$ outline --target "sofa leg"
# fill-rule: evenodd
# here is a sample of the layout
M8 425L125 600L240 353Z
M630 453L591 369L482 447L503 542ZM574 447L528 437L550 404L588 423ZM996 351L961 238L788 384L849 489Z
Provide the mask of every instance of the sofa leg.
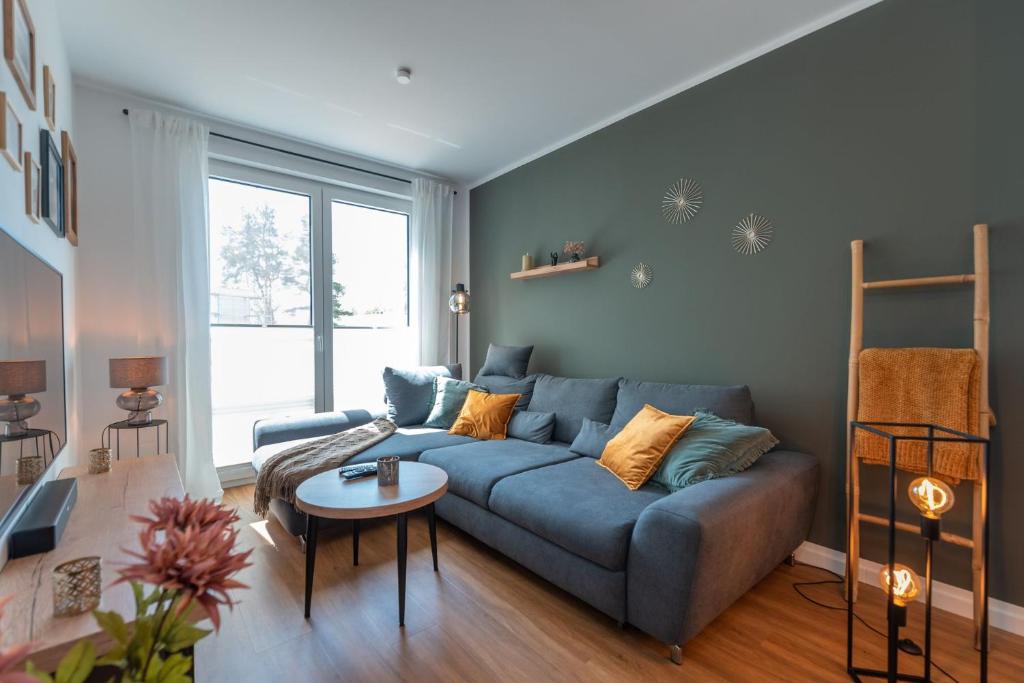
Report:
M788 556L784 561L785 565L792 567L796 565L796 560L795 553Z
M674 645L670 645L670 658L673 663L677 665L682 665L682 651L680 645L672 644Z
M619 630L624 630L625 628L625 622L623 621L618 621L617 620L616 625Z

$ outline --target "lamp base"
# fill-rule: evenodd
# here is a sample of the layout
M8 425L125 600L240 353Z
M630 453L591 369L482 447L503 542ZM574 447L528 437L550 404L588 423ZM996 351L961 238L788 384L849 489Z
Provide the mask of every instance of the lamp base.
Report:
M146 425L152 422L151 410L162 404L163 396L156 390L144 387L131 389L119 395L116 401L118 407L129 412L127 423L131 425Z
M0 422L5 422L4 431L4 436L23 436L29 428L26 420L39 413L41 407L40 403L30 396L22 394L9 396L5 399L0 399Z

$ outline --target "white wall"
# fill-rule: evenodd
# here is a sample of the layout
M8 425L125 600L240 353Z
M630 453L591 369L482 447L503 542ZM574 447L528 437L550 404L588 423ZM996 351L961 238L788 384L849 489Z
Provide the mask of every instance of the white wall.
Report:
M122 110L143 107L196 118L209 124L217 132L404 178L414 178L416 173L251 129L89 83L76 83L75 100L81 196L79 207L83 238L79 253L79 285L78 292L81 380L89 400L82 403L80 426L83 444L98 445L102 428L122 415L113 404L118 391L108 388L108 358L153 352L136 346L136 328L147 321L133 318L118 309L118 299L129 287L145 287L145 283L126 282L121 267L132 254L131 232L148 228L134 224L129 127ZM210 138L211 156L270 170L286 168L314 180L334 183L396 196L409 197L410 185L217 138ZM457 280L468 283L468 191L460 187L455 210L455 262L453 272ZM468 321L461 322L460 355L468 356ZM168 385L160 390L170 397L175 388ZM125 451L132 454L134 442Z
M80 451L80 444L75 437L78 427L80 382L78 378L75 292L77 276L77 251L67 240L56 237L47 224L31 222L24 211L24 177L22 172L16 172L4 159L0 159L0 226L18 241L61 273L63 277L65 344L65 372L68 443L57 462L47 473L50 477L70 462ZM39 130L46 126L43 110L43 65L49 65L53 72L57 90L56 109L57 132L53 134L59 146L60 130L68 130L81 157L77 128L73 125L72 82L54 0L28 0L27 5L36 30L36 109L29 109L5 61L0 61L0 88L13 104L23 126L24 149L39 159ZM6 539L0 536L0 567L7 558Z

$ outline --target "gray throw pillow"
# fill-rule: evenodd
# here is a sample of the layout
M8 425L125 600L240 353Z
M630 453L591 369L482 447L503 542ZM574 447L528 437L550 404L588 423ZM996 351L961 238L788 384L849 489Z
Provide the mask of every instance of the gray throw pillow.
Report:
M388 418L400 427L421 424L427 419L432 405L431 400L434 388L434 377L451 377L451 372L446 366L433 366L408 369L384 368L383 375L387 405Z
M483 375L500 375L520 379L526 377L529 360L533 350L534 346L507 346L490 344L487 353L484 364L478 374Z
M499 375L487 376L479 373L474 380L476 384L487 388L491 393L504 394L520 394L520 398L517 402L515 408L525 410L527 409L531 401L537 376L532 375L521 379L515 379Z
M521 410L515 410L507 427L507 437L543 444L550 442L554 428L555 414L550 412L536 412Z
M595 421L610 424L616 404L616 397L619 382L618 378L598 379L585 379L558 377L542 374L537 377L529 409L540 412L555 412L555 422L554 441L571 444L580 431L583 419L588 418Z
M588 418L583 418L581 429L569 448L570 452L597 459L601 457L608 442L621 430L611 427L607 424L595 421Z
M473 389L487 393L487 388L471 383L447 377L438 376L434 378L434 393L430 412L423 424L427 427L446 429L450 429L458 416L465 402L468 392Z

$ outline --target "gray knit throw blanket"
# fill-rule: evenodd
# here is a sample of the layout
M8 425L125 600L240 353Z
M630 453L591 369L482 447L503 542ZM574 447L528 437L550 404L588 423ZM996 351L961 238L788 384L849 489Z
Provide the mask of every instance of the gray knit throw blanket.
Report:
M352 457L391 436L396 430L396 424L385 418L377 418L371 423L322 438L309 441L287 449L269 458L259 470L254 497L254 511L263 518L267 515L271 498L279 498L294 504L296 490L303 481L319 473L340 467Z

